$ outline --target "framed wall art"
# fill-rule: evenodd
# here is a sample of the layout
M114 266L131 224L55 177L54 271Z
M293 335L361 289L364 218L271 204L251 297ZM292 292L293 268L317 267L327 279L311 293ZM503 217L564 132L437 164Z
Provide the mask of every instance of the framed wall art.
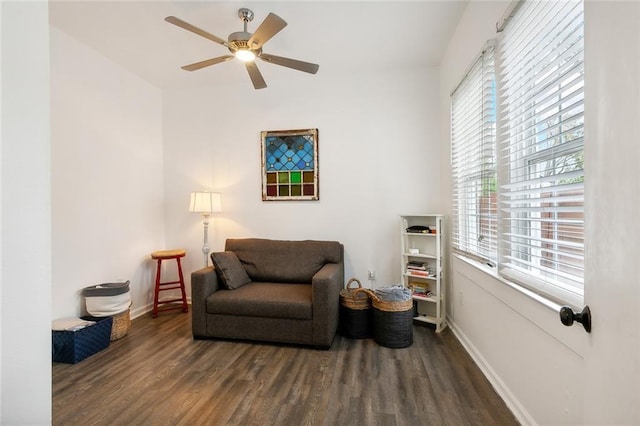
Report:
M319 200L318 155L318 129L261 131L262 168L262 199L266 201L287 200Z

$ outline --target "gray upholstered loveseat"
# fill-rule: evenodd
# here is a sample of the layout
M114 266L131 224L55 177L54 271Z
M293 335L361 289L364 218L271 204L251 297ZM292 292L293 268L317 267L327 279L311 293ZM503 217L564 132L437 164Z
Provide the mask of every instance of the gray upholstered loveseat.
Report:
M219 338L256 340L309 345L321 348L329 348L337 331L339 311L339 293L344 284L344 251L342 243L331 241L285 241L261 239L230 239L226 241L225 253L212 253L213 266L193 272L191 276L192 298L192 329L194 338Z

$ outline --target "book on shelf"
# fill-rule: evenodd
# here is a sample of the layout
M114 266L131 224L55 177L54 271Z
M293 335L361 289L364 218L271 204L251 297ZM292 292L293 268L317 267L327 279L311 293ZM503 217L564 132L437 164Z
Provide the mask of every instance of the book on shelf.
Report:
M426 271L427 269L427 262L410 261L406 264L407 269L416 270Z
M436 234L437 232L437 227L432 225L430 226L414 225L416 226L411 226L405 229L407 230L404 230L408 233L431 234Z
M415 284L411 287L412 295L413 296L425 298L429 298L433 296L433 293L427 287Z
M418 276L423 277L429 277L433 275L429 272L425 270L421 270L407 269L407 273L410 275Z
M429 285L428 283L420 282L413 281L408 284L408 288L411 290L413 296L414 295L424 297L430 297L427 295L431 295L431 291L429 291Z
M404 230L408 233L416 233L425 234L430 233L430 228L426 226L418 225L412 225L414 226L410 226Z
M428 269L425 267L419 267L415 266L407 265L407 269L409 270L420 271L425 271Z

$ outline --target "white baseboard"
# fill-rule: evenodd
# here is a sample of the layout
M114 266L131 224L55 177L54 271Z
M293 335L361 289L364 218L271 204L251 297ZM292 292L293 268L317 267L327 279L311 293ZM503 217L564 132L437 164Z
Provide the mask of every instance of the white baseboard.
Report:
M505 402L507 406L512 412L518 421L523 425L535 425L536 423L532 417L493 369L473 344L462 331L458 328L456 324L451 318L447 317L448 324L454 334L491 384L495 390Z
M131 310L130 315L131 315L131 319L134 319L143 315L151 311L153 307L153 304L149 304L144 306L135 308Z

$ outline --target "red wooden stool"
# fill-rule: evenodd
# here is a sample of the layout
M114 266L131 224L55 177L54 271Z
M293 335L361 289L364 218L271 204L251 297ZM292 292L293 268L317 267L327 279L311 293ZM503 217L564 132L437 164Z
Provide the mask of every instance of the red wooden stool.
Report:
M185 250L168 250L164 251L157 251L152 253L151 258L157 261L157 266L154 297L154 304L152 314L153 319L157 317L158 312L176 309L182 309L183 312L188 312L188 307L186 297L185 287L180 259L186 255ZM179 281L161 282L161 265L163 260L171 260L176 259L179 277ZM180 289L182 294L181 298L177 298L159 301L159 295L160 291L171 290ZM159 309L158 305L173 304L175 305ZM181 301L181 305L174 304Z

